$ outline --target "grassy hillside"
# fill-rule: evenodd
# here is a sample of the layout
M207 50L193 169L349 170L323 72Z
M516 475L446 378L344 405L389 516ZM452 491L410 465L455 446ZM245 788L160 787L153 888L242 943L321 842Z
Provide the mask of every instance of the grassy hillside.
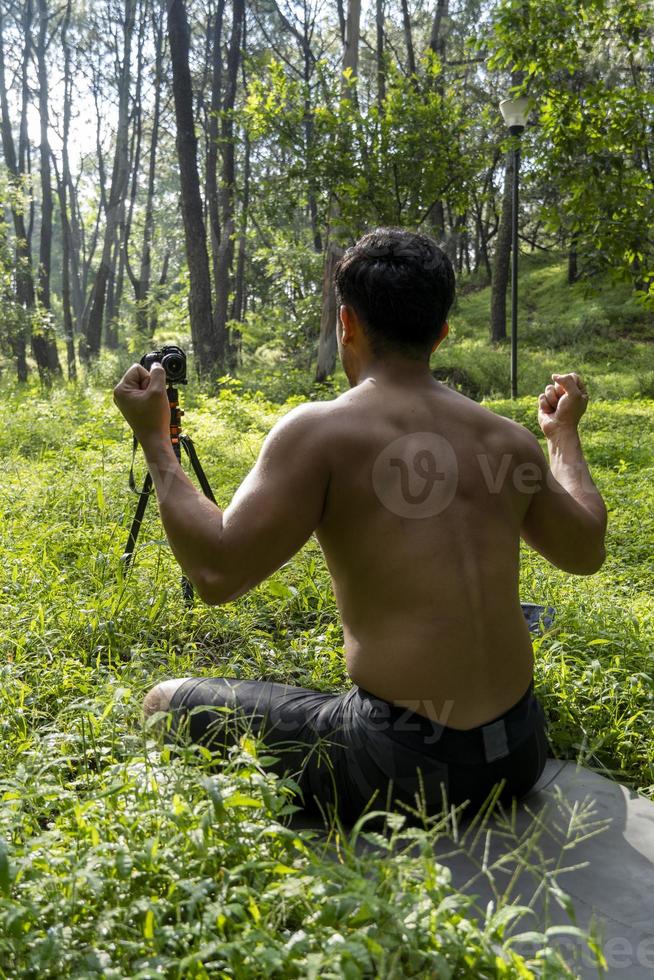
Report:
M429 840L448 829L396 830L395 851L357 858L346 834L332 834L337 856L288 826L292 785L269 776L255 746L245 742L219 772L196 750L162 753L140 722L140 697L159 677L216 672L282 680L332 691L346 686L341 633L324 563L314 542L249 596L225 607L182 606L178 573L152 505L134 569L122 579L119 560L136 499L125 489L131 443L105 389L71 387L44 398L36 391L2 393L6 424L0 434L0 542L4 558L0 571L0 722L0 977L290 977L353 978L556 976L560 970L546 935L527 968L506 942L507 920L520 914L501 907L484 911L477 925L433 858ZM555 752L620 778L654 798L654 447L654 403L639 384L653 365L641 315L631 311L641 339L625 341L607 318L606 336L577 329L600 300L585 302L578 286L561 288L562 268L533 266L523 302L535 304L523 366L527 398L487 401L488 406L535 427L535 395L552 369L577 368L586 372L595 396L582 427L589 460L610 509L609 557L601 573L588 579L563 574L524 549L522 598L556 606L555 626L536 643L536 684L548 715ZM252 463L267 428L286 408L257 395L224 390L217 400L189 391L187 422L220 502L224 504ZM483 380L497 373L499 393L507 390L508 350L491 351L485 341L487 292L464 295L453 319L453 338L437 357ZM541 349L534 339L555 333L569 329L571 345ZM518 931L545 928L526 914ZM596 309L618 308L613 292Z
M538 392L553 371L578 370L588 377L591 396L602 398L623 398L654 397L654 315L640 304L626 283L596 283L591 286L581 281L568 286L566 263L537 254L522 256L519 288L519 391L524 394ZM509 339L494 348L488 344L489 327L490 287L476 289L463 279L460 285L459 298L450 318L451 335L433 359L434 366L452 365L464 368L478 384L482 395L499 397L509 394ZM507 331L510 335L510 301L507 305Z

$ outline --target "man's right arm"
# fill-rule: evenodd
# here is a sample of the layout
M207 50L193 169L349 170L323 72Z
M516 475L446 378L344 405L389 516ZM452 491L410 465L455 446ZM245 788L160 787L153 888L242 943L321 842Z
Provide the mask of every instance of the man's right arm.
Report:
M530 455L541 470L543 478L533 495L523 522L522 535L525 541L557 567L574 574L591 574L600 569L605 557L604 541L607 521L606 507L593 481L584 456L578 432L578 423L586 408L588 398L582 380L574 374L553 376L554 384L547 387L539 399L539 423L547 439L550 462L549 467L536 439L530 445Z

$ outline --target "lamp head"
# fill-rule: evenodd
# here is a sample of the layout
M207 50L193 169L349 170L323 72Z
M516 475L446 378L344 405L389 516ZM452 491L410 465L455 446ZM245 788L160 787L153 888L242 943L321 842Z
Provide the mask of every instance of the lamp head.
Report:
M500 111L511 135L518 135L523 131L526 125L529 109L529 99L525 96L512 99L505 99L500 102Z

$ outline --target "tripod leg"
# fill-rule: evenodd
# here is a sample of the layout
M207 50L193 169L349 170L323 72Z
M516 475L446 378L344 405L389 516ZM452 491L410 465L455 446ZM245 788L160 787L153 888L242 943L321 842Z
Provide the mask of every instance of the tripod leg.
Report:
M130 530L125 550L122 556L122 560L127 568L131 562L150 493L152 489L152 479L149 472L145 477L142 489L139 495L139 499L133 521Z

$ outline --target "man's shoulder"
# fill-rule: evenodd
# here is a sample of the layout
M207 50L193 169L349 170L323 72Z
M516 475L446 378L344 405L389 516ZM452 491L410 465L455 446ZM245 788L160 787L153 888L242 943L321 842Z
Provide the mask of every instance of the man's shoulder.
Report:
M356 413L361 413L363 406L362 401L353 396L355 392L347 391L332 399L306 402L296 405L283 415L276 424L276 427L292 427L298 429L306 428L310 429L318 427L325 428L330 421L342 418L343 414Z
M477 406L484 414L484 425L486 437L499 449L516 453L528 459L538 452L540 447L536 436L525 426L514 420L491 411L483 406Z
M333 413L330 407L334 402L307 402L296 405L282 415L273 426L268 435L267 440L268 444L275 443L289 445L308 446L322 440L327 433L329 428L327 424Z

